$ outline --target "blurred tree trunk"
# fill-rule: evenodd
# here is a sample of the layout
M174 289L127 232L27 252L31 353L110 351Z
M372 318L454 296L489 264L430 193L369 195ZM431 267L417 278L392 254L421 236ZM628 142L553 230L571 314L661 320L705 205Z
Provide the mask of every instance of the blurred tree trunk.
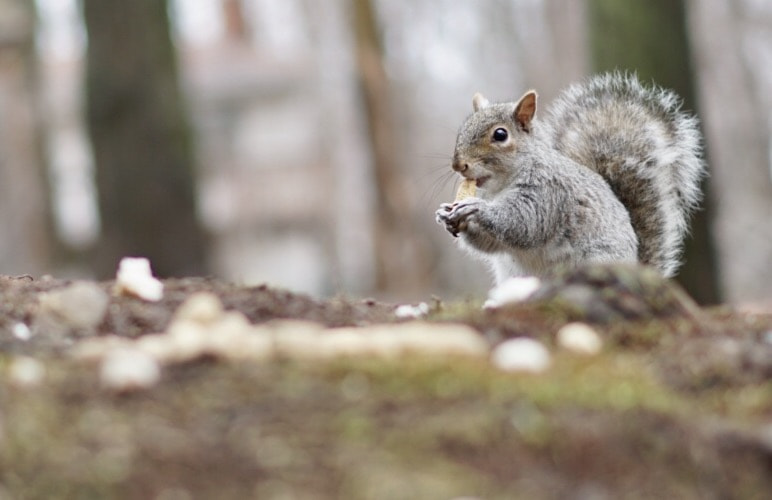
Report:
M0 274L39 274L47 269L50 257L52 220L42 151L41 128L38 123L36 96L38 84L36 77L37 65L34 43L35 29L34 3L27 0L1 0L0 5Z
M549 0L541 2L513 2L511 7L514 11L514 18L520 17L519 23L514 26L512 37L517 42L518 50L524 53L519 62L527 87L537 89L542 102L549 103L569 82L573 82L587 74L588 66L587 27L587 2L583 0ZM522 24L527 24L529 28L524 30Z
M624 2L613 0L590 0L589 16L590 22L590 39L594 70L599 72L617 69L635 71L643 82L655 82L664 87L672 89L684 99L684 109L696 110L696 105L690 60L684 4L683 0L631 0ZM699 303L714 303L719 301L718 280L713 240L708 222L713 211L706 180L702 189L706 196L703 205L704 209L694 216L691 225L691 237L687 239L683 258L684 262L677 279Z
M772 79L768 62L772 59L772 4L765 2L726 0L689 0L689 18L694 44L708 150L711 157L713 195L716 202L714 227L722 266L722 285L729 301L748 301L772 298L772 184L771 153L772 123L770 119Z
M411 209L402 170L398 164L397 143L391 107L391 90L384 66L382 49L377 19L372 0L351 0L354 13L353 17L356 51L356 61L368 128L369 140L372 153L376 196L375 215L376 223L374 239L375 243L375 286L380 292L399 293L414 291L429 280L424 248L417 242L416 233L412 228Z
M243 0L223 0L222 6L225 23L225 36L227 40L238 42L247 42L249 39L249 30L247 21L245 18Z
M166 2L158 0L82 0L83 11L89 38L87 58L87 120L95 157L99 207L102 224L95 265L100 276L112 275L118 260L125 255L139 255L150 258L154 269L160 276L205 274L205 238L196 216L193 158L188 121L178 80L176 55L171 38Z

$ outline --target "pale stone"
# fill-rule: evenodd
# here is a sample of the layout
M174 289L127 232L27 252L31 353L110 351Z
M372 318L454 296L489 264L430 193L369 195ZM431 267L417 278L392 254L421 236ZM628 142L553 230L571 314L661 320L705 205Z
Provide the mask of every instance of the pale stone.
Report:
M196 322L184 320L185 321L176 321L171 324L167 330L166 334L173 347L170 352L170 361L185 361L194 359L199 357L206 352L208 344L208 335L207 328Z
M8 371L9 378L12 384L18 387L25 388L30 388L40 385L43 381L46 374L46 370L43 363L31 357L22 356L13 359L10 364Z
M23 322L18 322L13 324L12 328L12 332L14 337L19 340L26 341L30 340L32 336L32 332L28 326Z
M495 367L503 371L518 372L540 373L545 371L551 366L551 357L549 352L545 346L539 341L525 337L520 337L507 340L498 345L492 352L491 360Z
M124 257L120 262L116 277L115 287L116 293L133 295L148 301L160 301L163 297L163 283L153 276L151 271L150 262L145 258Z
M109 302L109 296L95 283L80 281L59 289L40 294L38 315L36 319L39 327L62 326L73 329L88 329L97 327L105 317Z
M100 368L100 381L103 387L117 391L125 391L150 388L159 382L161 375L160 366L156 359L146 352L136 348L119 348L111 351L103 358Z
M219 319L224 314L224 309L220 300L215 294L207 292L198 292L191 295L179 306L174 315L174 319L179 321L186 320L203 324L209 324L214 322Z
M599 353L603 346L602 340L596 330L584 323L575 322L567 324L560 328L557 333L557 342L559 346L579 354L593 355Z
M229 311L224 313L216 323L212 324L206 338L206 349L210 354L227 359L267 359L273 355L273 338L251 325L245 315L237 311Z

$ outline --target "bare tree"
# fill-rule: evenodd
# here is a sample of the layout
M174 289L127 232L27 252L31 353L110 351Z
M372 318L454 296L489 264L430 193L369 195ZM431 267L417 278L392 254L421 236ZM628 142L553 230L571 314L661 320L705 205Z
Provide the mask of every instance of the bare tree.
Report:
M46 269L49 257L51 221L39 131L36 114L36 60L34 48L35 24L34 3L27 0L0 0L0 273L12 274L39 273Z
M99 206L102 224L95 265L100 275L112 274L117 259L128 254L139 254L150 258L156 271L162 275L200 274L206 271L204 251L205 238L198 224L194 194L193 159L188 121L178 81L176 54L171 40L166 2L155 0L83 0L83 11L89 38L87 58L87 119L95 157Z
M772 118L772 99L769 90L772 86L769 69L772 58L772 6L767 2L720 0L690 0L688 4L690 27L697 59L698 87L711 163L712 190L716 203L714 224L722 271L721 280L727 299L733 301L755 299L772 296L772 178L769 153Z
M352 0L354 14L353 19L357 68L367 122L373 161L376 200L375 223L375 287L381 291L391 292L413 290L428 279L423 253L413 226L411 216L411 205L406 195L404 176L398 164L398 148L391 109L392 98L389 79L385 70L377 16L371 0Z
M643 81L653 82L676 91L684 100L685 108L693 110L697 107L690 65L691 61L683 0L636 0L624 3L613 0L591 0L589 4L590 36L595 71L624 70L635 71ZM678 279L696 300L702 303L716 303L719 298L715 256L708 220L710 212L709 197L704 204L709 206L694 217L692 223L692 233L686 244L684 264L679 273Z

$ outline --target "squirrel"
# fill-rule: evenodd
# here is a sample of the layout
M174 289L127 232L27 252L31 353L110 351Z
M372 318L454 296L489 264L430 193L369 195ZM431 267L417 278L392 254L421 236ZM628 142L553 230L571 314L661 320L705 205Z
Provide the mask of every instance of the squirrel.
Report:
M514 275L548 276L557 269L592 263L635 262L656 268L666 277L673 276L678 267L682 243L688 228L689 218L701 199L700 182L705 173L701 138L696 117L681 110L681 100L674 92L655 86L645 88L635 76L616 72L595 76L562 91L543 118L536 118L537 93L530 89L517 102L491 103L478 93L473 98L473 111L458 131L451 168L477 187L476 196L439 206L435 218L472 253L489 263L497 284Z

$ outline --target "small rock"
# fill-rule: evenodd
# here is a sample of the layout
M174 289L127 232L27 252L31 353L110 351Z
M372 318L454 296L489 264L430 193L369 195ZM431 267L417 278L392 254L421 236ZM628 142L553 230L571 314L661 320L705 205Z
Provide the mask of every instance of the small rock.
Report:
M489 291L488 298L484 304L484 309L489 309L501 307L505 305L521 302L528 299L538 290L541 285L541 280L536 277L511 277Z
M208 333L206 349L209 354L227 359L267 359L273 356L274 351L272 338L251 325L245 315L236 311L229 311L224 313L218 321L212 325Z
M60 289L41 294L39 300L38 322L46 326L65 326L72 329L85 329L96 328L101 322L106 314L109 302L109 296L95 283L79 281Z
M567 324L560 328L557 333L557 344L564 348L579 354L592 355L599 353L603 346L603 342L597 331L585 323L576 322Z
M149 259L141 258L125 257L120 262L116 277L115 287L116 293L133 295L145 300L154 302L159 301L163 298L163 283L152 275Z
M168 353L168 358L164 361L174 361L179 362L193 360L207 353L208 341L209 334L206 327L196 322L184 320L185 321L174 321L168 328L165 334L171 347Z
M551 357L549 352L545 346L539 341L525 337L520 337L507 340L498 345L493 351L491 357L494 366L501 370L511 372L521 372L540 373L546 371L551 364Z
M12 325L12 332L14 337L19 340L26 341L30 340L32 336L32 333L29 327L23 322L18 322Z
M426 316L429 312L429 307L427 303L422 302L414 306L410 304L399 305L395 310L394 313L397 318L404 319L417 319Z
M108 353L102 361L100 368L100 381L103 387L119 392L150 388L158 383L161 375L160 364L148 353L136 348L117 348Z
M42 363L32 358L24 356L13 359L10 364L9 369L9 378L12 384L21 388L29 388L37 386L44 380L46 372L45 367Z
M213 323L223 315L224 311L223 305L218 297L212 293L206 292L197 292L188 297L183 304L179 306L174 315L175 320L186 320L195 322L204 325Z

